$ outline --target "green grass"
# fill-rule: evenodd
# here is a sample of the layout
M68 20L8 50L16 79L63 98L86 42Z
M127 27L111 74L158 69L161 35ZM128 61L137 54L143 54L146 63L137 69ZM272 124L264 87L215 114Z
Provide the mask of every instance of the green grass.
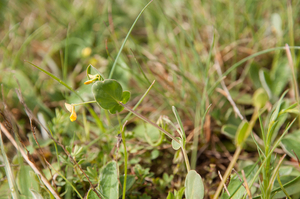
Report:
M0 1L0 81L2 85L0 122L11 132L20 147L28 150L29 157L48 180L61 198L83 198L88 194L89 198L105 197L98 187L111 183L114 176L105 176L104 169L115 169L113 161L117 161L118 191L120 197L136 199L147 198L184 198L185 180L190 167L202 176L204 187L204 198L214 197L229 198L218 175L219 170L225 183L230 176L230 183L225 186L234 198L247 198L247 191L241 184L246 178L252 197L273 198L289 197L299 198L299 160L299 121L293 122L299 116L298 95L300 52L299 1L210 1L140 1L136 0L120 1L24 1ZM33 197L54 198L39 176L27 164L18 151L2 133L0 160L0 183L1 197ZM88 73L93 74L99 73L103 78L118 80L123 89L131 92L131 97L118 117L94 103L88 104L83 103L93 101L92 85L83 85L88 79L85 71L91 63ZM51 133L55 141L45 134L39 123L33 123L41 150L34 138L28 117L15 92L15 88L20 88L26 105ZM64 107L65 103L74 104L85 104L76 106L77 119L74 123L69 120L70 113ZM265 92L269 98L265 104L260 97L253 97L256 90ZM19 183L21 177L28 179L34 177L34 186ZM173 150L176 141L173 137L180 137L180 150ZM73 156L71 160L60 144ZM290 53L286 51L285 44L290 45ZM164 131L172 136L161 136ZM238 109L244 120L237 116ZM256 183L263 187L257 190ZM245 173L245 179L241 174L243 169ZM127 184L123 190L123 181ZM219 66L221 74L216 71ZM232 101L227 100L230 94Z

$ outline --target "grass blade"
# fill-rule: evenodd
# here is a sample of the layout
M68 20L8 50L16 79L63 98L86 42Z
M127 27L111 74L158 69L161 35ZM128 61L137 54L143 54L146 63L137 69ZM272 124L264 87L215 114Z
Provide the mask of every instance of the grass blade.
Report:
M108 79L111 79L115 69L118 59L125 45L126 41L127 41L130 34L133 28L142 14L145 10L152 2L154 0L151 0L141 11L135 20L127 34L119 51L116 57L111 70L109 75Z

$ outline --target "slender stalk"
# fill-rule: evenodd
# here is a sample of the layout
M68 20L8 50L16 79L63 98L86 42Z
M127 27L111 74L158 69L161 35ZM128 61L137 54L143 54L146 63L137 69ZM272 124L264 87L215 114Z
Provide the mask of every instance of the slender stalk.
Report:
M123 194L122 198L125 199L126 191L127 175L127 165L128 157L126 145L125 138L125 133L124 131L120 132L122 133L122 140L124 148L124 175L123 190Z
M128 155L126 146L125 135L125 126L127 122L128 121L126 121L123 126L122 131L121 129L122 140L124 148L124 177L123 188L123 192L122 199L125 199L126 192L127 176L127 169ZM120 119L119 120L120 122Z
M280 179L279 173L277 174L277 178L278 184L279 184L281 189L285 194L288 199L292 199L291 198L282 184L282 183Z
M197 154L198 148L198 144L199 138L198 140L199 135L199 131L200 131L199 127L200 115L200 105L197 105L196 110L195 117L195 121L193 141L193 146L191 158L191 168L194 169L196 168ZM201 123L201 127L203 130L203 126ZM201 135L203 135L202 133Z
M121 124L122 124L118 111L117 114L117 118L119 123L121 136L122 136L122 141L124 148L124 175L123 190L122 199L125 199L126 190L127 176L127 167L128 155L126 146L125 135L125 128L127 121L125 121L124 125L123 123L123 128L121 128Z
M98 101L88 101L86 102L79 103L75 104L71 104L74 106L83 105L92 103L96 103Z
M190 165L189 161L185 148L182 143L178 141L175 137L162 128L160 127L156 124L140 114L133 110L131 108L124 104L120 102L118 103L123 106L126 109L131 112L138 117L146 122L150 124L162 132L170 138L175 141L181 145L181 149L183 153L184 158L186 165L188 171L190 171Z
M140 114L135 111L126 105L121 102L119 102L119 104L132 113L141 119L150 124L162 132L170 138L175 141L179 144L181 145L181 143L172 135L168 132L162 128L160 127L156 124Z
M145 10L152 2L154 0L151 0L141 11L135 20L131 27L126 36L118 53L116 57L111 70L109 75L108 79L111 79L115 69L118 59L125 45L126 41L127 41L130 34L133 28L137 22L141 15Z
M190 165L189 161L185 148L186 147L182 145L181 149L183 154L187 169L187 172L191 171L190 170Z
M294 91L295 98L298 104L299 104L300 100L299 102L299 96L298 85L296 75L296 71L294 65L293 58L290 50L288 44L285 45L286 49L286 52L289 64L292 74L292 83ZM298 118L298 124L300 128L300 118ZM300 106L298 109L300 110Z
M240 154L242 150L242 147L240 146L238 147L237 147L234 155L225 173L221 182L218 187L216 192L214 196L214 199L217 199L220 194L222 190L223 186L231 173L232 170L234 166L237 161Z
M294 46L294 29L293 24L294 26L293 19L293 15L292 2L291 0L287 0L287 9L288 21L289 35L290 45L293 46ZM292 57L294 61L295 59L295 53L294 49L291 49L292 53Z
M231 161L225 173L221 182L218 187L216 192L214 196L214 199L217 199L219 195L221 192L223 186L230 174L234 166L237 161L240 154L242 150L244 143L243 143L239 146L237 146L235 153L232 160ZM247 129L247 133L246 131L245 136L244 142L250 134L257 119L259 115L259 111L256 107L255 110L249 123L249 125Z

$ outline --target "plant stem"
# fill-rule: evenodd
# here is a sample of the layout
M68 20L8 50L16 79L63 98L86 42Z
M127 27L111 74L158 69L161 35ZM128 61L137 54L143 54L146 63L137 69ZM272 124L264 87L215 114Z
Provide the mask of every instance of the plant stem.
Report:
M172 135L168 132L162 128L160 127L156 124L140 114L135 111L126 105L121 102L119 102L119 104L129 111L131 112L138 117L146 122L150 124L162 132L170 138L175 141L179 144L181 145L181 143Z
M214 196L214 199L217 199L221 192L224 184L231 173L232 170L242 150L242 146L238 146L240 147L237 147L234 155L225 173L221 182L218 187L216 192Z
M123 190L123 194L122 199L125 199L126 191L127 175L127 167L128 155L126 146L125 137L125 133L124 128L121 133L122 135L122 140L124 148L124 175Z
M71 104L74 106L83 105L92 103L96 103L98 101L88 101L86 102L79 103L75 104Z
M230 175L235 163L236 163L239 156L242 150L244 144L247 138L250 134L257 119L259 115L259 109L255 108L255 109L246 132L245 133L245 138L243 144L242 142L240 146L237 146L235 153L226 171L220 184L219 185L217 190L214 196L214 199L217 199L219 195L221 192L223 186L229 176Z
M181 148L183 154L187 169L187 172L191 171L190 170L190 165L189 161L185 148L186 147L182 145Z
M181 142L180 142L172 135L162 128L160 127L156 124L140 114L130 108L126 105L121 102L118 103L123 106L126 109L131 112L138 117L146 122L150 124L162 132L170 138L175 141L181 145L181 147L184 157L186 165L188 172L190 169L190 165L188 157L185 149Z
M120 129L122 138L122 142L124 147L124 175L123 190L122 199L125 199L126 191L127 175L127 167L128 155L126 146L125 135L125 127L127 123L127 121L125 121L124 125L123 123L123 128L121 128L121 120L119 114L120 113L117 113L117 117L120 125Z

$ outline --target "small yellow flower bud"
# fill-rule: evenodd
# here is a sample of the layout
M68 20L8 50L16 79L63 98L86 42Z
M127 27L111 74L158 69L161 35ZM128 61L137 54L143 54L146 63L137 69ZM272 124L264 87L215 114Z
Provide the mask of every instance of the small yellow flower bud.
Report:
M93 80L89 80L83 83L85 84L86 85L93 83Z

